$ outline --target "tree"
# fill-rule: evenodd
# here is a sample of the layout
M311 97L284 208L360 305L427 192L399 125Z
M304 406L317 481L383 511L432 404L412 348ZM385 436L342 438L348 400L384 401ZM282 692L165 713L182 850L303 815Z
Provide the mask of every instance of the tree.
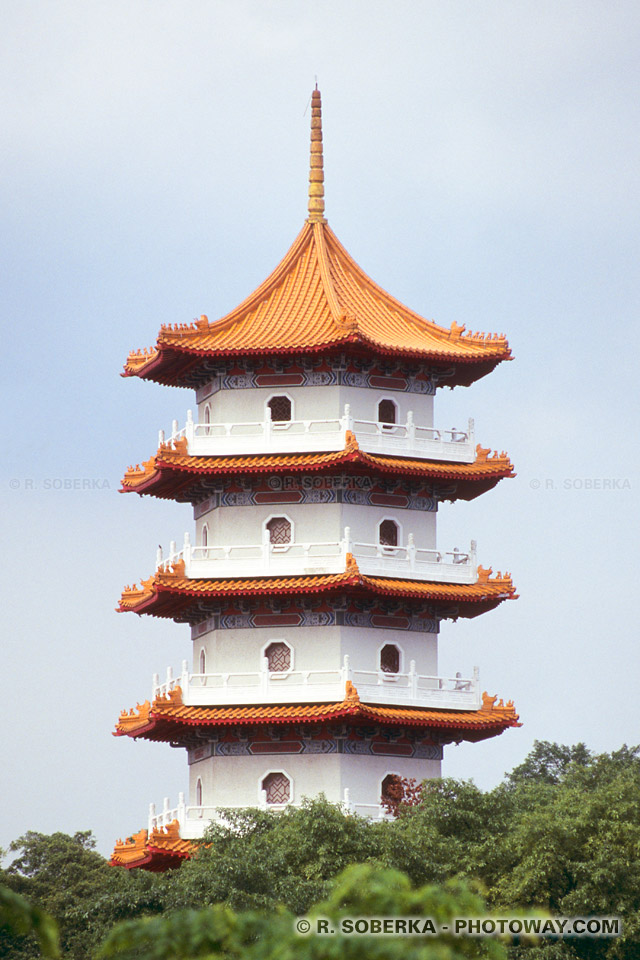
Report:
M53 958L60 958L59 939L57 925L51 916L31 904L23 897L4 886L0 886L0 955L7 956L12 945L30 936L35 938L42 956Z
M370 864L348 866L330 885L327 899L315 905L308 916L313 928L316 918L325 918L336 934L301 936L296 930L295 917L283 909L270 915L251 912L236 914L225 907L216 906L200 911L184 911L165 918L129 922L118 926L110 933L98 954L100 960L193 960L206 957L219 960L363 960L459 960L482 957L488 960L506 960L505 947L497 941L456 937L452 934L413 936L353 936L341 932L340 924L346 917L407 916L432 919L436 925L449 924L458 916L482 916L486 913L483 901L462 883L413 888L407 875Z
M163 901L159 894L162 883L155 883L156 878L138 872L138 876L112 868L104 858L94 850L95 842L89 832L78 832L73 837L58 832L49 836L31 831L9 845L10 852L18 854L8 868L0 873L0 881L14 892L25 897L39 909L52 916L58 922L63 956L72 960L85 960L110 927L118 920L162 908ZM30 945L16 940L8 949L7 960L30 960L33 954Z

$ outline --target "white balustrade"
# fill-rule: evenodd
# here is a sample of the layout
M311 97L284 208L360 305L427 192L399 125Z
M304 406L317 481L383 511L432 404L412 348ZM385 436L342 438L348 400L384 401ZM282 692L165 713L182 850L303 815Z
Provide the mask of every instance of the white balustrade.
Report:
M262 669L258 671L242 671L199 674L188 672L187 661L182 661L182 674L175 678L169 667L165 681L161 684L156 673L152 680L152 699L167 695L179 684L184 704L192 706L247 704L271 704L295 702L339 702L344 698L346 681L351 681L356 688L362 702L367 703L474 711L480 709L481 701L477 668L471 678L430 676L417 673L415 661L411 660L408 673L389 673L379 670L353 669L346 655L339 669L291 670L280 672L269 671L266 657L262 662Z
M187 442L188 454L195 456L219 456L245 454L318 452L337 451L345 447L347 430L354 434L363 451L452 462L471 463L475 458L474 420L469 420L465 430L452 429L444 430L415 424L411 410L404 424L390 424L354 418L347 403L341 417L333 418L280 421L269 420L248 422L196 423L189 409L185 427L179 428L175 419L168 440L173 443L184 438Z
M472 541L468 552L457 550L443 552L435 549L415 547L413 534L409 533L406 546L386 546L379 544L352 541L350 528L346 526L342 540L330 542L294 542L287 544L272 544L268 542L268 530L262 543L221 546L192 546L188 532L185 536L182 550L178 551L174 540L170 545L168 557L159 547L155 567L166 572L178 561L184 561L186 578L246 577L272 575L334 574L344 572L348 553L355 557L361 573L374 576L396 576L402 578L461 584L476 583L477 577L476 544Z
M168 797L164 799L162 812L157 815L155 804L151 803L149 808L148 829L149 834L155 829L161 829L168 826L174 821L178 821L181 838L187 840L201 839L209 825L214 822L223 824L228 822L224 814L225 810L246 810L250 805L245 803L218 807L210 805L186 805L184 793L180 793L177 806L172 808ZM381 804L350 802L348 787L344 792L344 800L340 805L345 813L355 814L373 820L389 819L390 815ZM278 812L289 806L300 807L300 802L293 802L282 804L267 804L265 791L261 791L259 799L254 806L259 809L266 809Z

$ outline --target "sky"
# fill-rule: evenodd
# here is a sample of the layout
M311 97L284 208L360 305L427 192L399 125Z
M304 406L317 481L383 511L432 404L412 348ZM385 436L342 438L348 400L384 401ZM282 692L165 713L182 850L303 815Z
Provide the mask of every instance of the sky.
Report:
M512 574L521 598L477 619L444 625L439 659L444 674L479 666L483 690L514 701L524 726L485 743L447 748L443 772L490 788L527 755L534 741L581 742L600 752L640 741L637 686L638 478L638 169L640 8L630 0L515 0L326 0L319 4L290 0L126 0L25 0L4 7L0 63L2 114L0 162L4 442L0 483L4 552L0 848L26 832L92 830L105 856L116 840L146 826L148 805L187 788L185 751L111 736L119 711L149 697L152 675L190 655L188 627L114 612L122 587L152 573L157 544L180 538L191 523L189 506L118 494L123 470L155 453L158 429L184 419L193 394L118 376L129 350L153 344L161 324L221 317L253 290L282 258L306 218L309 98L317 76L323 99L326 212L329 223L356 261L382 286L430 320L507 334L515 359L471 387L437 392L435 421L445 429L473 415L480 443L510 453L518 475L471 503L444 504L439 513L439 544L444 550L476 538L480 563Z

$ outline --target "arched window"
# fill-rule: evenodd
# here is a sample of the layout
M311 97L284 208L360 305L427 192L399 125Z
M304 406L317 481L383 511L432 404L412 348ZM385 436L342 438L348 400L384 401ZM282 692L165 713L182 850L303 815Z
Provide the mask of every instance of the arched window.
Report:
M387 644L380 650L380 668L382 672L393 674L397 674L400 669L400 652L398 647L393 644Z
M274 772L267 775L262 782L261 788L266 794L266 803L276 805L288 803L291 796L291 784L289 779L283 772Z
M267 404L270 412L270 419L275 422L282 422L291 420L292 409L291 400L285 395L271 397Z
M203 647L200 652L199 659L199 671L201 675L206 674L206 653Z
M277 641L268 645L264 651L264 655L267 659L267 664L269 672L285 672L291 669L291 648L285 643L281 641Z
M397 421L397 411L396 404L390 399L383 399L378 404L378 421L382 424L394 425Z
M398 547L398 535L399 531L398 524L394 521L390 519L384 519L379 526L379 544L383 546Z
M202 528L201 538L203 547L208 547L208 529L207 524L204 524Z
M269 543L275 545L291 544L291 522L285 517L273 517L267 522L266 527L269 533Z
M381 784L381 801L393 801L397 802L402 799L404 791L401 779L397 774L388 774L383 780Z
M196 806L201 807L203 804L203 795L202 782L200 778L198 778L196 784Z

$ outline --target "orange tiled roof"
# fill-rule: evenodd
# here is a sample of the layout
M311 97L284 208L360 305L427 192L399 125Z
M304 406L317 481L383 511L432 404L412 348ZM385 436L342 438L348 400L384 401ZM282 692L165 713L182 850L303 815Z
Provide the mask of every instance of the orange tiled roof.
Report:
M324 220L324 202L316 192L322 188L322 141L319 93L313 105L309 217L289 251L266 280L232 312L212 324L205 315L191 324L162 326L154 349L130 353L123 373L165 382L189 385L184 376L203 358L315 354L329 350L431 361L436 364L474 365L479 369L460 375L458 381L468 383L490 371L500 361L511 358L505 335L465 333L465 327L454 323L447 329L425 319L378 286L353 260Z
M151 703L138 704L136 710L122 711L114 735L148 739L177 741L180 732L187 733L195 727L212 727L265 724L312 723L327 721L348 720L353 723L377 722L393 726L417 726L452 733L452 739L477 740L497 735L508 727L520 725L511 700L505 705L503 701L484 693L482 707L477 711L467 711L381 706L362 703L351 682L347 682L345 699L341 702L307 704L214 706L208 707L183 705L181 687L176 687L165 697L158 697Z
M469 464L442 462L380 455L362 451L352 433L343 450L325 453L307 453L227 456L190 456L187 452L187 443L184 437L174 443L165 443L160 446L156 455L139 465L129 467L122 481L122 492L136 492L171 498L186 483L191 483L190 477L217 476L240 476L253 474L291 472L328 473L332 470L351 467L371 475L390 476L411 476L436 480L466 482L479 487L478 493L494 485L502 478L516 476L506 452L493 452L477 444L475 461ZM472 486L469 491L463 491L463 498L471 498L474 494Z
M510 574L500 572L492 578L492 568L478 567L478 581L474 584L456 584L367 576L361 574L354 558L349 555L345 573L280 577L197 579L189 579L184 576L184 562L180 561L173 565L171 572L156 571L149 579L125 588L120 598L119 612L150 613L157 616L173 616L187 598L209 598L282 594L334 593L342 589L373 595L411 598L449 603L483 605L477 612L458 614L473 616L498 604L503 600L518 598Z
M118 839L110 860L111 865L129 868L141 868L154 872L160 872L178 865L189 857L195 845L191 842L180 838L178 821L174 821L165 828L155 828L150 834L144 829L123 841Z

